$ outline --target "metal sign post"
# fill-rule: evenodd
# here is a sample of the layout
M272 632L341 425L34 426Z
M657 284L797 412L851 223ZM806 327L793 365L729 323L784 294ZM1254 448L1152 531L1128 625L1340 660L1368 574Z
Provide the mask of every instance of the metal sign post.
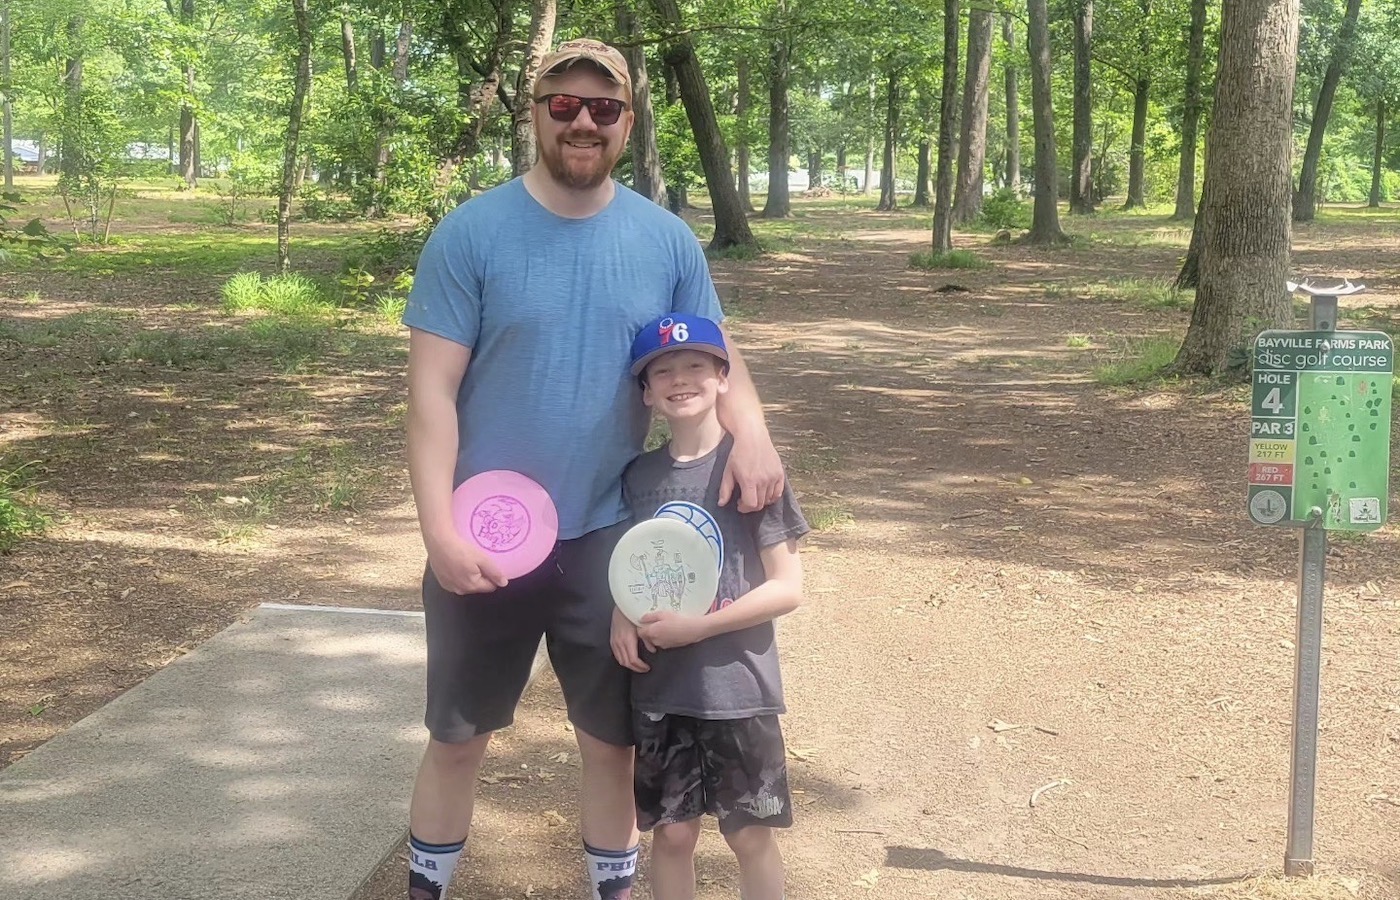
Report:
M1383 526L1387 516L1391 410L1394 346L1384 332L1335 331L1338 298L1364 289L1346 282L1333 288L1289 283L1289 290L1311 294L1311 331L1263 331L1255 340L1248 504L1250 518L1260 525L1297 525L1301 527L1291 772L1285 875L1312 874L1323 601L1328 530L1370 531Z

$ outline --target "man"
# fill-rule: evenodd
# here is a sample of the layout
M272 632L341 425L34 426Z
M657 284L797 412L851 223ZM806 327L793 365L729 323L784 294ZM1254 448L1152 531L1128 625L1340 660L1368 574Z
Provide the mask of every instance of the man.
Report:
M561 684L581 755L581 829L593 898L629 896L637 849L627 672L613 660L609 640L612 605L605 572L612 548L625 525L621 471L641 450L649 420L626 370L631 338L644 323L670 311L722 318L703 254L685 223L609 178L632 128L631 79L623 55L603 43L582 39L563 44L543 60L531 112L541 161L524 176L474 198L443 219L423 250L405 318L410 330L408 439L410 471L428 563L423 589L428 651L427 749L414 787L411 815L411 868L445 891L465 845L478 773L492 731L510 725L542 633ZM559 511L559 543L553 557L529 575L507 581L483 552L457 535L449 510L453 487L477 472L500 468L520 471L546 487ZM783 476L748 369L736 350L731 357L731 387L719 413L734 442L721 499L755 511L782 496Z

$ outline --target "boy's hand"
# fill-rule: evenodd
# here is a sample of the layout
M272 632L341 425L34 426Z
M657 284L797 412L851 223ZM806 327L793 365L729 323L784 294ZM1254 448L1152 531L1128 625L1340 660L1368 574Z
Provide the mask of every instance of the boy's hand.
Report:
M650 612L643 616L637 632L649 647L667 649L689 645L708 638L704 616L684 616L668 611Z
M614 609L612 619L610 643L614 657L620 665L634 672L644 673L650 670L649 665L640 659L638 651L639 634L636 626L622 614L620 610ZM648 649L654 651L654 647L648 645Z

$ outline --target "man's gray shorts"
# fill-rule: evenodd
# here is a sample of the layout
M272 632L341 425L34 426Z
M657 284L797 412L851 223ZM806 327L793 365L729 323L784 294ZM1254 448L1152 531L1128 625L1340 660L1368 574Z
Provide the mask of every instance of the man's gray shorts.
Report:
M434 740L454 744L511 725L542 635L546 637L550 661L562 687L570 721L582 732L610 744L625 746L632 744L629 701L629 673L615 661L609 645L613 605L606 570L615 543L628 526L622 523L558 544L553 554L536 570L489 594L457 595L444 590L428 568L423 583L428 658L426 726Z

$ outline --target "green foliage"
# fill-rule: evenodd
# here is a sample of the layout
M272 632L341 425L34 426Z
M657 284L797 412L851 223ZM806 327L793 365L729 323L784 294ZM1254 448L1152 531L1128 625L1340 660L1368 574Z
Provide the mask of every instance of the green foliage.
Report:
M35 503L29 476L33 463L27 463L14 468L0 467L0 553L10 552L22 539L41 534L52 521Z
M80 96L65 105L60 121L63 144L63 162L58 188L76 236L86 237L94 243L105 243L118 187L128 136L112 94L106 90L85 88Z
M19 211L17 204L25 202L18 192L7 191L0 194L0 262L8 261L11 250L34 254L40 257L62 256L66 249L48 229L40 218L32 218L20 225L10 224L10 215Z
M1024 201L1008 188L1001 188L984 198L982 209L979 218L981 224L994 229L1025 229L1031 226L1032 206Z
M909 265L914 268L925 270L952 269L986 269L992 265L969 250L952 250L945 252L921 251L910 255Z

